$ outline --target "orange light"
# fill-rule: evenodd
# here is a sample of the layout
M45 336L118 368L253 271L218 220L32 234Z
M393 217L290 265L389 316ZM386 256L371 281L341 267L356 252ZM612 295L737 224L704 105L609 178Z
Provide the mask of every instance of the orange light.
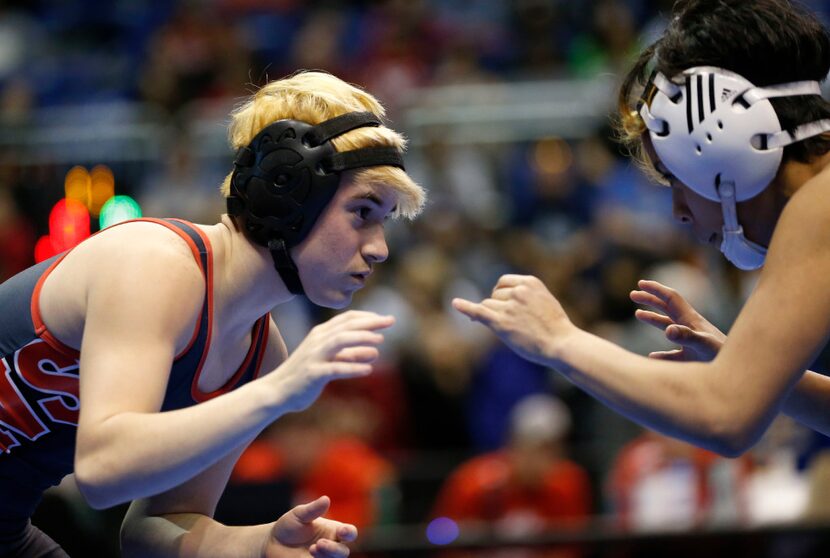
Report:
M66 199L75 200L87 206L90 197L91 179L89 172L83 166L75 166L67 172L65 179L65 195Z
M90 174L91 178L91 185L89 202L87 205L90 213L94 216L98 216L103 206L108 200L114 196L114 177L113 173L109 167L105 165L97 165L92 170Z

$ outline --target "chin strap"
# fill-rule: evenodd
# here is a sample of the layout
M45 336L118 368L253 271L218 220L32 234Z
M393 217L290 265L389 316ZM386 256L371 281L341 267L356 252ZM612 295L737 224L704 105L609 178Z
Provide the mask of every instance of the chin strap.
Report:
M304 295L304 290L297 269L283 239L273 239L268 242L268 247L273 259L275 268L286 286L292 294L299 295Z
M723 218L723 238L720 249L724 256L739 269L746 271L754 270L762 267L765 260L767 249L760 245L751 241L745 237L742 226L738 222L736 206L734 183L723 181L717 187L720 195Z

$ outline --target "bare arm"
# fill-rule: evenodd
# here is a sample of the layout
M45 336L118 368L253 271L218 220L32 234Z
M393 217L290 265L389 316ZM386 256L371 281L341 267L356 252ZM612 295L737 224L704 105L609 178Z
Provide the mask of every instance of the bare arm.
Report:
M344 543L353 541L358 533L354 526L321 518L328 506L328 499L323 499L295 508L276 521L268 524L236 527L225 526L211 518L232 469L242 450L242 446L210 468L185 484L163 494L133 503L124 519L121 531L122 554L127 558L164 558L168 557L191 558L203 557L220 558L308 558L312 557L343 558L349 555L349 550Z
M634 313L638 320L662 330L669 341L678 344L679 348L667 351L652 352L649 356L656 359L690 361L711 361L719 351L726 339L725 335L701 315L676 291L655 281L640 280L639 289L631 292L631 299L635 302L649 307L649 309L639 309ZM781 411L808 427L826 435L830 435L830 377L807 370L791 391L781 407Z
M116 254L102 265L88 293L87 313L81 352L80 413L75 464L79 487L92 506L103 507L164 492L185 482L219 461L243 441L249 440L282 414L309 406L329 380L368 374L383 336L375 331L391 325L393 319L366 312L346 312L315 328L293 354L277 371L229 393L186 409L159 413L176 347L176 340L187 339L205 292L200 274L188 253L138 247Z
M757 439L777 413L790 390L800 378L830 331L830 289L826 288L830 270L830 203L826 179L806 184L789 203L778 224L759 284L733 327L720 353L711 363L656 360L637 356L573 326L556 300L535 277L503 276L490 298L477 305L463 300L454 301L456 309L486 324L521 355L556 368L576 384L625 415L646 426L729 455L741 453Z
M121 535L122 554L126 558L132 557L199 556L199 546L209 549L212 556L260 557L270 530L268 525L235 528L222 525L212 519L218 500L242 448L238 448L211 467L180 486L153 497L133 502L122 524Z
M126 557L156 558L171 557L209 557L296 558L313 557L342 558L349 555L349 549L342 543L353 541L358 533L353 526L321 518L328 506L327 500L321 499L306 505L296 507L277 521L269 524L239 527L226 526L213 519L216 507L235 463L250 440L246 440L215 464L185 483L159 495L133 502L123 522L121 533L122 554ZM272 319L266 353L262 364L267 370L276 368L288 357L285 345Z
M792 390L782 406L782 412L803 424L825 435L830 436L830 378L812 371L807 371Z

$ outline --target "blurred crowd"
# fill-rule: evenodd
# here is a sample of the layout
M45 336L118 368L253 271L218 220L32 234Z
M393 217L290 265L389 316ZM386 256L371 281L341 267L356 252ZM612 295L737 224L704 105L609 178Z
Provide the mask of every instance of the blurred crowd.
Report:
M711 247L700 247L672 220L670 192L650 183L620 152L606 113L598 113L578 137L543 136L520 142L446 142L439 130L409 149L406 169L429 190L429 206L418 222L389 224L390 257L356 299L355 306L396 315L376 371L371 377L332 385L309 411L280 419L241 458L218 514L229 523L272 520L292 503L326 493L334 499L331 515L365 529L448 519L512 536L585 526L591 517L610 516L613 524L628 529L684 529L712 525L758 525L809 517L830 520L824 488L830 481L830 461L821 438L782 418L746 456L732 461L640 429L589 398L549 370L518 358L482 328L451 310L454 295L476 300L487 295L501 273L536 274L553 291L576 324L641 354L669 347L659 332L637 322L628 296L639 278L653 278L679 290L707 319L727 330L755 277L734 272ZM217 187L231 166L231 153L210 143L233 104L263 82L303 68L324 69L366 88L382 100L398 129L421 91L440 86L619 76L635 52L660 32L672 0L448 0L329 1L265 0L22 0L0 2L0 276L4 279L33 263L34 242L48 229L48 211L63 194L64 177L72 164L104 163L114 170L117 191L137 197L146 215L214 223L223 208ZM274 312L289 349L326 313L298 299ZM122 134L74 157L84 125L103 122ZM92 534L111 531L111 524L85 512L69 514L78 528ZM123 138L139 137L145 123L164 123L163 133L136 147ZM808 2L821 18L830 16L826 2ZM580 556L578 547L557 555Z

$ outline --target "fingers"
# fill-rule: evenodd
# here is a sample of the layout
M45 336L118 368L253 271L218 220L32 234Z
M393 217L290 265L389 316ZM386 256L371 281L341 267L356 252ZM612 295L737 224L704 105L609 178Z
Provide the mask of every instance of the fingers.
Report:
M485 325L490 325L496 319L496 312L491 308L483 304L477 304L467 300L459 298L454 298L452 302L453 307L458 311L475 321L481 322Z
M357 346L359 347L348 347L341 350L334 356L334 360L342 362L369 363L375 362L379 357L379 350L373 347Z
M667 339L672 342L683 346L691 348L703 355L707 355L706 360L711 359L719 351L723 341L711 334L697 331L685 326L675 324L665 329L665 334Z
M320 539L308 549L310 553L314 558L344 558L349 556L350 550L346 545L326 539Z
M344 558L349 556L350 550L344 543L349 543L355 541L358 535L357 529L354 525L342 523L325 519L320 519L315 525L321 536L309 549L310 554L316 558Z
M326 345L323 345L328 356L332 358L343 350L349 348L364 346L380 345L384 339L383 335L375 332L362 330L354 331L347 330L345 331L340 331L330 336L327 341Z
M663 312L667 312L666 304L662 299L651 293L640 290L635 290L630 292L629 297L634 303L654 308Z
M350 524L340 523L336 530L336 536L338 541L345 542L352 542L357 539L358 534L358 530L355 526Z
M682 361L686 360L686 356L683 349L674 349L672 350L651 352L648 356L653 359L669 361Z
M329 509L330 503L330 499L326 496L322 496L317 499L306 504L302 504L294 507L291 511L299 522L304 524L308 524L320 517Z
M697 333L687 327L678 324L674 324L666 328L665 333L666 338L671 341L680 344L687 343L697 339Z
M679 345L688 346L695 348L707 348L712 344L711 337L704 333L698 332L686 326L674 324L665 329L665 335L668 340Z
M390 315L382 315L367 311L350 310L334 317L321 325L326 329L334 328L339 329L345 328L352 329L359 329L374 330L387 328L391 326L395 323L395 318Z
M651 311L639 309L635 311L635 318L639 321L662 330L675 323L667 316Z
M689 304L687 300L674 289L655 281L647 280L640 280L637 285L646 292L652 294L663 301L666 313L676 318L682 315L692 314L697 315L695 309Z
M500 277L495 285L494 290L504 288L514 287L527 282L528 280L532 279L532 276L521 275L515 274L505 274Z
M325 364L325 368L321 377L327 381L331 379L335 376L340 379L345 379L361 377L371 374L373 369L371 363L345 362L334 361Z
M656 281L650 280L642 279L638 281L638 287L644 291L657 297L664 301L667 301L675 291L671 288Z
M514 289L513 287L502 287L504 288L495 287L491 295L492 300L506 301L510 299L513 295Z

